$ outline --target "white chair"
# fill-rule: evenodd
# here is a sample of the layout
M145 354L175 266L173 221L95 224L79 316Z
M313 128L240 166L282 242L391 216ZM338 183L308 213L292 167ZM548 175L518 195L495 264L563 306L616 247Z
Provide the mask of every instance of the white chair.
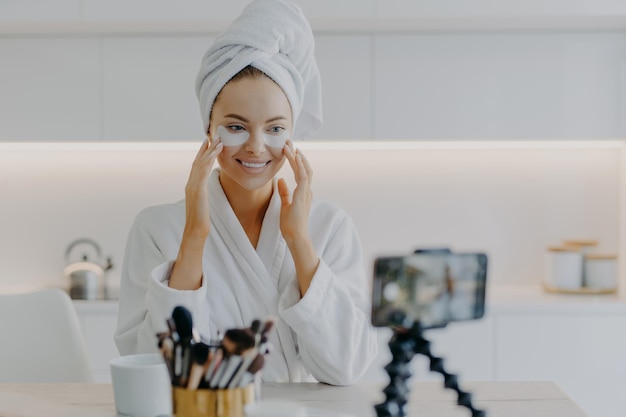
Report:
M84 342L76 312L69 296L60 289L48 289L24 294L0 294L0 383L38 383L61 382L94 382Z

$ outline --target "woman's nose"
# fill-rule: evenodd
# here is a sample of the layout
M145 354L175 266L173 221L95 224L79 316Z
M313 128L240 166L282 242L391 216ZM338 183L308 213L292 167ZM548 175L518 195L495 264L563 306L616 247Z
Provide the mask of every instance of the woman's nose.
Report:
M261 153L265 150L265 144L263 139L263 135L259 132L255 132L251 131L248 139L243 148L248 152L256 154Z

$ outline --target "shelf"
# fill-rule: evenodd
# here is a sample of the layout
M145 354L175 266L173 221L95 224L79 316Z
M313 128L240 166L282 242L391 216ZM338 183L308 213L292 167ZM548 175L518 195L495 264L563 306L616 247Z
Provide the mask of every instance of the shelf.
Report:
M564 314L570 315L585 314L609 314L626 315L626 299L620 293L604 294L566 294L548 293L543 289L542 284L520 284L514 285L498 284L487 288L487 297L488 312L496 313L533 315L538 314L553 314L557 315Z
M578 295L605 295L616 294L618 290L617 287L605 289L586 288L570 289L558 288L554 287L544 284L543 287L546 292L551 293L557 294Z

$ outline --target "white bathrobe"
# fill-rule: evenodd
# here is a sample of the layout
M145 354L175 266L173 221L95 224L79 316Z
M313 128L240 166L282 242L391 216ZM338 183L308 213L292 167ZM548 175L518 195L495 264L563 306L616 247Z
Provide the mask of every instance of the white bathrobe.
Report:
M136 217L128 238L120 292L119 313L115 339L121 355L157 351L156 333L166 329L166 320L176 305L183 305L191 311L195 326L203 338L215 337L217 331L237 327L248 327L254 318L276 317L276 324L269 338L273 349L266 359L262 374L264 382L310 381L312 377L321 382L342 385L353 383L361 377L377 354L376 336L370 322L370 300L367 277L364 271L360 242L351 218L343 211L330 203L314 201L310 213L309 232L320 262L305 296L300 298L293 260L280 231L279 220L281 202L276 186L265 216L257 247L253 247L232 209L219 182L219 170L215 169L210 176L209 191L211 229L204 248L202 287L193 291L176 290L168 287L168 276L179 249L185 222L185 201L146 208Z

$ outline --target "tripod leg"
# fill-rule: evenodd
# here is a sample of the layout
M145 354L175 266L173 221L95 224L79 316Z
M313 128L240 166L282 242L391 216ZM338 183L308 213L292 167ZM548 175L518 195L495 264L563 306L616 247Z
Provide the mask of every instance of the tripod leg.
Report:
M389 376L390 381L383 391L386 398L383 403L375 405L375 410L378 417L405 417L406 413L406 405L408 401L409 389L406 381L411 376L410 371L410 363L415 353L415 342L408 332L395 331L393 336L388 345L392 354L392 361L384 368Z
M441 374L444 378L444 387L456 391L457 395L457 404L470 410L472 417L486 417L486 411L477 409L473 406L471 393L464 391L459 387L457 375L449 373L445 370L443 358L436 357L432 354L429 341L423 337L423 331L420 324L416 323L411 330L412 335L415 341L415 353L424 355L430 360L430 370Z

